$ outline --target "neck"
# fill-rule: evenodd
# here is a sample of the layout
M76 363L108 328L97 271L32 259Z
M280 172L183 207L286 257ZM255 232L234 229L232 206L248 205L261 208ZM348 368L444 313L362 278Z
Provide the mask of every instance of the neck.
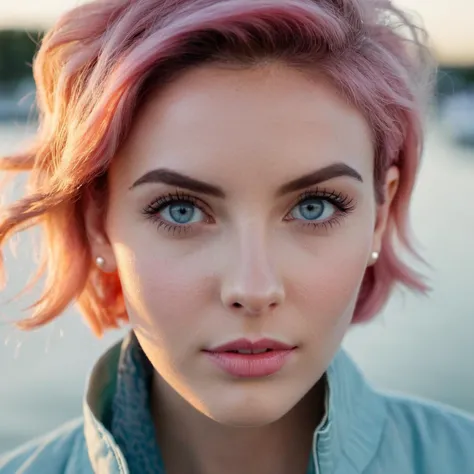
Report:
M235 427L222 425L196 410L155 374L153 388L151 408L157 437L167 474L176 474L184 472L191 474L235 474L245 472L249 474L305 474L310 463L314 432L324 415L324 394L325 382L322 378L295 407L274 423L259 427Z

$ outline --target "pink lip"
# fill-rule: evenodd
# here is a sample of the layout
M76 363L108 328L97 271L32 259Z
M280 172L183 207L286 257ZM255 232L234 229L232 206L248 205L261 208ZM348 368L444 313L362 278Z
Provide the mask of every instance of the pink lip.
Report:
M253 342L247 339L242 338L222 345L220 346L209 349L208 352L222 352L240 350L260 350L264 349L281 350L290 350L295 348L295 346L291 346L274 340L268 339L261 339Z
M253 342L246 339L240 339L205 351L209 358L220 368L231 375L237 377L251 378L268 376L277 372L282 369L287 360L293 353L296 348L280 342L268 339L263 339ZM253 354L241 354L227 351L246 350L262 350L264 349L271 349L271 351Z

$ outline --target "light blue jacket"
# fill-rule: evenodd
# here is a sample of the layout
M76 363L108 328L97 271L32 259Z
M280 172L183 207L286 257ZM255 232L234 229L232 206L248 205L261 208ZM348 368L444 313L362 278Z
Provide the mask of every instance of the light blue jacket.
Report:
M379 393L370 386L352 361L344 351L340 351L334 359L327 372L328 392L326 412L326 418L314 435L311 471L316 474L474 474L474 419L446 407L412 399ZM120 344L116 344L98 362L92 372L84 402L84 417L65 426L50 435L34 441L5 456L0 458L0 474L125 474L129 473L124 457L110 433L106 428L106 415L113 397L117 378L117 368L120 352Z

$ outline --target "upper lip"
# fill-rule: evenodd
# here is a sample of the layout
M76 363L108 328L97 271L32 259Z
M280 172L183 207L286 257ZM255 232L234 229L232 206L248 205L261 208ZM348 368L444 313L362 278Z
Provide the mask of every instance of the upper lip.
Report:
M296 347L275 340L269 339L261 339L253 342L247 339L242 338L242 339L235 340L225 344L209 349L208 352L224 352L228 351L249 350L261 350L265 349L280 350L290 350Z

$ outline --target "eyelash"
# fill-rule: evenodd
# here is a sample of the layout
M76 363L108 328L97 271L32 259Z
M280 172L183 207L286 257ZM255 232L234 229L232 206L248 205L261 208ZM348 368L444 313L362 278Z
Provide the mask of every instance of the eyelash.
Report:
M158 215L167 205L177 202L188 202L197 208L207 216L209 217L209 221L213 221L209 216L209 211L205 209L204 203L195 197L178 191L174 193L170 193L159 197L143 209L143 213L147 219L149 219L157 225L159 229L162 228L167 231L173 233L174 236L177 232L180 235L189 231L192 226L189 224L175 225L160 218Z
M330 191L325 188L323 189L316 188L316 189L303 192L298 198L292 209L309 199L318 199L327 201L336 208L335 214L330 218L321 222L305 222L301 224L305 227L310 227L314 229L322 229L327 230L341 223L341 219L352 212L355 208L354 199L347 195L342 193L343 192ZM285 219L291 221L296 219Z
M177 191L159 197L143 209L142 213L160 228L172 233L181 235L186 233L191 230L192 224L173 224L160 218L158 215L167 205L177 202L188 202L197 208L207 216L209 220L208 223L212 223L212 219L206 205L202 201L191 195ZM342 218L352 212L355 208L354 200L347 195L340 192L330 191L318 188L306 191L299 196L291 209L292 209L309 199L317 199L324 200L335 206L336 210L333 216L325 221L321 222L307 222L300 224L305 227L309 226L314 229L329 229L336 225L340 224ZM288 213L284 220L292 221L297 219L287 219Z

